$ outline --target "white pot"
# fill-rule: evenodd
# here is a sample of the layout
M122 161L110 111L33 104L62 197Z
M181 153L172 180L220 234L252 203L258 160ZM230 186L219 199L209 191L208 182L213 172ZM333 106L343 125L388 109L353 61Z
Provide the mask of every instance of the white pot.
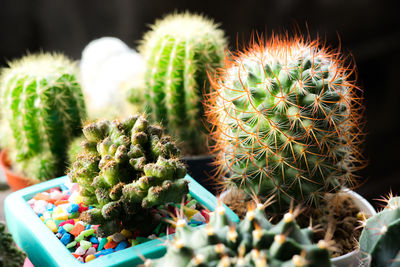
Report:
M365 266L369 265L365 263L369 261L368 260L365 255L364 255L357 249L342 256L336 257L331 259L332 264L336 267L348 267ZM362 212L368 217L376 214L376 212L372 205L365 199L360 195L353 191L349 189L343 189L338 193L344 195L349 195L360 210ZM223 200L228 194L230 190L225 190L219 197L223 203Z
M357 249L342 256L336 257L331 259L332 264L336 267L352 267L361 266L361 263L366 261L365 256ZM344 189L338 194L348 195L350 196L361 212L365 213L368 217L376 214L376 211L368 201L354 191L348 189Z

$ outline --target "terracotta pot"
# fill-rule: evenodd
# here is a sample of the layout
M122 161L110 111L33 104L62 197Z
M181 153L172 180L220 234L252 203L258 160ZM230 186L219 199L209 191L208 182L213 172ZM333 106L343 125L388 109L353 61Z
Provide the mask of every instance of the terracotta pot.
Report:
M11 168L11 164L9 160L7 155L6 150L3 149L0 153L0 165L3 170L7 180L8 184L13 191L16 191L21 189L32 185L36 183L31 181L27 178L11 171L10 166Z

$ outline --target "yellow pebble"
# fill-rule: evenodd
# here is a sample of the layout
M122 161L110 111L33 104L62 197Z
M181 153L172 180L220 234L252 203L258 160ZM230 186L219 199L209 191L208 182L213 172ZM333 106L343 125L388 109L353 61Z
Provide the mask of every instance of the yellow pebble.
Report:
M55 233L59 230L58 229L54 221L53 220L49 220L46 222L46 226Z
M184 213L189 220L190 220L191 217L198 212L199 212L198 210L189 208L185 206L184 209Z
M133 235L132 232L126 229L123 229L121 232L121 234L125 236L127 238L133 237L131 236Z
M85 262L88 262L96 258L95 257L93 254L91 254L89 255L85 258Z
M60 214L53 214L53 216L52 216L54 220L68 220L68 215L64 213Z
M110 236L107 237L108 242L112 241L112 237Z
M59 206L58 206L53 210L53 214L56 213L63 213L64 212L62 208Z
M43 216L40 217L40 218L43 222L45 220Z
M76 224L79 220L80 219L74 219L74 220Z
M79 195L77 195L74 199L74 203L78 204L83 203L82 197Z

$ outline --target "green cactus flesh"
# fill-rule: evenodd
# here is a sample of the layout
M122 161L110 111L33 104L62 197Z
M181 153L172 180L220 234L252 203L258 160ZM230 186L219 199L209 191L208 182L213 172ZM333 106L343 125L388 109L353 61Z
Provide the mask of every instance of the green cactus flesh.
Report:
M11 234L6 232L5 227L5 223L4 223L0 221L0 266L3 267L18 267L23 266L25 258L25 254L20 250L17 248L13 241Z
M150 125L144 116L133 116L122 121L116 121L110 122L106 120L100 121L86 125L83 129L85 139L81 144L81 153L77 157L68 175L72 181L78 183L85 204L94 206L94 208L82 214L81 219L91 224L102 224L100 230L106 234L115 230L121 222L128 229L133 227L146 228L151 226L153 221L152 214L148 209L170 202L180 202L188 192L188 186L187 181L183 179L186 174L186 168L178 159L179 151L170 136L162 136L163 129L155 125ZM146 223L134 224L141 221Z
M63 56L55 54L27 55L20 60L9 63L10 67L3 70L1 82L1 92L3 120L9 130L6 147L9 148L14 168L34 180L43 180L53 178L61 175L65 172L66 149L71 139L80 134L83 119L85 119L85 106L81 88L76 79L76 69L75 64Z
M153 121L162 122L170 134L178 138L182 143L183 153L194 154L205 152L205 139L201 117L203 113L202 103L203 99L203 90L208 91L208 85L207 71L212 72L222 64L226 42L223 31L210 20L199 15L184 13L170 15L161 20L156 22L145 36L140 49L146 60L145 84L148 103L147 107Z
M213 89L207 100L207 118L216 130L213 134L216 143L214 152L217 153L217 162L225 179L217 181L226 188L235 185L249 193L255 193L261 197L275 196L277 208L283 210L289 206L291 202L315 204L325 192L334 191L342 185L353 186L353 171L361 167L360 154L357 150L363 136L360 130L362 113L361 100L355 93L357 88L349 78L353 70L349 67L345 67L342 59L317 43L306 43L300 39L286 40L276 37L264 46L254 45L228 62L226 69L212 81Z
M387 206L382 211L368 219L365 223L359 242L362 253L371 256L371 266L392 266L390 267L400 266L400 205L400 197L392 197L387 202Z
M260 204L255 208L249 209L244 219L237 225L231 223L225 213L225 208L220 205L210 217L210 222L204 228L196 229L189 226L182 220L178 220L176 224L176 235L172 241L168 243L166 256L157 260L147 260L147 266L173 266L177 267L192 266L200 266L204 267L211 266L298 266L330 266L330 255L327 242L322 240L317 244L312 244L310 237L313 231L309 228L300 229L296 222L292 213L287 213L277 225L272 225L266 218L264 214L264 206Z

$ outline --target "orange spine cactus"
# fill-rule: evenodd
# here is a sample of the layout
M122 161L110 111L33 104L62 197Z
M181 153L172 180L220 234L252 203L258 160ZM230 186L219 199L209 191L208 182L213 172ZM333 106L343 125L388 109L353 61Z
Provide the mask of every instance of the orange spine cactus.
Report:
M356 71L354 65L338 51L327 47L318 40L309 41L300 36L292 38L274 35L270 40L254 42L244 51L226 58L226 67L211 77L212 90L205 103L207 118L213 127L211 132L216 144L212 149L217 155L218 174L216 176L218 183L226 189L236 186L250 193L255 193L260 197L275 196L276 202L275 208L281 210L288 207L293 200L297 203L306 203L315 205L324 193L336 191L343 185L354 186L356 181L354 171L364 166L360 145L363 141L363 106L362 91L356 85Z

